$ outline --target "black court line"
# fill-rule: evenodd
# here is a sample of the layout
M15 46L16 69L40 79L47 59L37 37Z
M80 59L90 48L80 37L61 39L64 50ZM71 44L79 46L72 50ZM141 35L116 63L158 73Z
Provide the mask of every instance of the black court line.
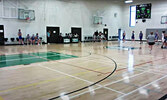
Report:
M114 62L115 66L114 70L107 76L104 78L92 84L79 89L69 92L63 95L63 96L72 94L80 91L86 89L99 83L103 81L109 77L116 71L117 67L117 63L112 59L106 56L103 57L106 57ZM63 97L59 95L59 96L54 97L47 100L52 100L57 99L61 97Z
M159 99L157 100L167 100L167 94L165 95Z

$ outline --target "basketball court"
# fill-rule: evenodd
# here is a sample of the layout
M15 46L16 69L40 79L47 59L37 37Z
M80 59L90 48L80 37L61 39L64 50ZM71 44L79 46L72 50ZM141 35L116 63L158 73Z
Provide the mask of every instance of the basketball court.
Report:
M166 94L166 83L167 77L166 72L167 68L166 50L161 49L157 46L155 46L153 55L150 54L146 43L141 45L137 42L128 42L124 43L121 47L126 47L141 48L139 49L111 49L105 47L115 47L121 44L115 41L115 42L88 43L68 44L56 44L36 46L37 48L34 50L30 50L35 46L1 46L1 57L0 81L0 92L1 100L52 100L56 99L61 100L70 100L113 100L113 99L120 100L131 100L134 98L142 100L146 99L153 100L160 98ZM99 83L95 83L99 81Z
M167 34L167 1L163 0L0 0L0 100L167 100ZM149 40L150 35L153 35L151 43ZM149 49L149 45L153 45L153 49Z

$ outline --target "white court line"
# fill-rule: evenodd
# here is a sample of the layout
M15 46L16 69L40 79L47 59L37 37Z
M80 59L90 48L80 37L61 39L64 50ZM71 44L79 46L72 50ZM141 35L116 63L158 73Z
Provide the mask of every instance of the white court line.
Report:
M84 55L84 59L82 56L81 58L86 61L90 61L87 59L85 59L91 56L87 56L85 57ZM67 59L70 60L77 60L75 59Z
M135 68L135 67L134 65L134 70L140 71L145 71L147 69L148 71L146 72L159 75L165 75L162 73L156 73L149 71L154 69L143 68L137 68L139 69ZM107 64L105 63L104 62L108 62L109 63L108 61L104 61L99 63L102 63ZM95 60L91 59L89 60L95 62L97 62ZM122 67L120 68L124 68L129 69L127 67ZM167 64L163 65L161 67L165 66L166 65L167 65ZM158 70L156 70L159 72L162 72ZM142 70L142 69L143 69L144 70Z
M163 75L165 74L159 73L155 73L150 71L150 69L146 69L149 70L146 72L158 75ZM141 69L143 68L139 69L136 69L134 66L134 70L138 71L144 71L145 71L144 67L143 70ZM81 62L84 63L88 62L86 61L91 61L96 62L96 61L92 59L86 60L85 58L85 62ZM98 63L102 63L107 65L103 65L106 66L109 64L103 63L105 62L109 63L109 61L104 61L102 62L100 62ZM120 67L123 68L129 69L126 67ZM111 63L111 62L110 61L110 63ZM164 65L163 64L163 66L164 66Z
M137 68L140 70L150 70L150 74L151 73L154 73L152 72L151 71L152 70L154 71L158 73L155 74L160 73L163 75L166 74L162 71L158 70L158 66L157 69L149 68ZM167 64L163 65L162 65L159 67L167 66ZM163 68L162 67L162 69L163 69Z
M148 71L146 72L159 75L165 75L161 73L159 73L161 74L152 72L149 70L153 70L152 69L144 68L146 69L142 68L135 68L135 67L134 65L134 70L141 71L145 71L147 69ZM103 63L105 64L108 65L105 63L103 62L106 62L110 63L107 61L102 62L99 63ZM120 68L124 68L128 69L128 67L122 67ZM92 60L93 62L97 62L95 60L89 59ZM162 66L164 66L163 64ZM159 72L160 72L160 71L159 70Z
M109 64L106 64L107 63L111 63L111 61L106 61L101 60L103 61L98 63L103 63L105 64L107 65ZM98 62L92 59L87 60L89 61ZM148 68L143 68L139 67L144 70ZM161 67L165 66L166 65L167 65L167 64L163 65ZM126 67L120 67L123 68L128 68ZM135 64L134 67L135 69ZM135 70L137 70L136 68ZM107 62L105 63L104 63L105 62Z
M150 67L150 66L146 68L141 68L140 66L140 69L147 70L145 69L150 69L157 68L167 66L167 64L162 64L164 65L157 65L151 66L151 68Z
M38 64L40 67L51 70L52 71L54 71L67 76L77 79L81 80L88 83L93 84L94 82L89 81L75 76L62 72L55 69L54 69L47 67L44 66L40 64ZM98 86L102 88L103 88L116 92L122 94L126 94L119 91L106 87L98 84L95 84Z
M138 91L138 90L150 85L154 83L163 79L167 77L167 75L166 75L162 77L147 84L141 87L137 88L137 89L130 92L115 99L116 100L121 100L119 99L123 100L120 98L122 98L135 92Z
M148 70L148 73L150 73L158 75L162 75L166 74L161 71L153 69L146 69L142 68L138 68L133 70L143 71ZM155 72L152 72L153 71Z
M0 61L1 62L5 62L12 61L21 60L21 59L13 59L9 60L4 60ZM26 59L38 58L36 57L30 57L26 58L21 58L23 59L22 60Z
M161 71L157 69L150 69L150 70L160 73L162 73L167 74L165 73L163 72L166 72L166 70Z
M128 77L131 78L132 78L143 74L149 72L147 73L151 73L153 72L151 72L148 70L149 71L145 71L141 73L131 76ZM115 81L108 84L102 86L106 86L105 87L115 83L117 83L124 80L125 79L120 79L122 80ZM74 98L83 94L90 92L91 91L86 91L84 92L71 97L69 98ZM100 87L96 88L93 90L101 89L99 88ZM161 74L156 74L158 75L163 75ZM140 70L138 71L142 71L144 70ZM138 69L133 69L136 70ZM157 73L153 73L154 74L155 74ZM124 68L124 67L123 66L123 68ZM126 67L125 66L125 68L126 68Z
M115 81L108 84L103 85L104 87L105 85L105 87L115 83L117 83L124 80L125 79L121 79L116 81ZM91 92L89 91L85 91L85 92L72 96L69 98L74 98L81 95ZM145 73L147 71L143 72L139 74L134 75L129 77L130 78L140 75ZM97 87L99 88L95 88L94 90L100 89L102 87Z
M0 68L0 71L10 70L14 70L24 68L33 67L31 66L15 66L13 67L6 67Z
M83 95L90 92L91 91L85 91L83 92L70 97L70 99L76 98L77 97L81 95ZM103 87L98 87L93 89L94 91L102 88Z
M158 75L165 75L161 73L156 73L149 71L152 69L147 69L147 72L150 73ZM134 66L134 70L138 71L142 71L142 72L146 70L146 69L135 68ZM129 69L126 67L120 67L123 68ZM127 70L127 72L128 72L128 71Z
M124 80L125 79L121 79L116 81L103 85L104 87L105 85L105 87L115 83L117 83ZM79 96L90 92L91 91L85 91L85 92L72 96L69 98L74 98ZM130 78L135 77L145 73L147 71L143 72L142 73L131 76L128 77ZM101 87L98 87L93 90L101 89Z
M126 79L121 79L116 81L103 85L105 86L108 86L122 81ZM144 72L131 76L128 77L131 78L141 75L145 73L147 73L147 71L144 71Z
M148 71L146 72L151 73L157 75L165 75L162 73L157 73L151 72L151 69L147 69ZM140 71L144 71L146 70L139 69L135 69L134 70Z

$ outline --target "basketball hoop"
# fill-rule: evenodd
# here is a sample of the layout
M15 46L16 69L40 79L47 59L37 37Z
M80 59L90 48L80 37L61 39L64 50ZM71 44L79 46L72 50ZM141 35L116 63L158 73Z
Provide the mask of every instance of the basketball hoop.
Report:
M26 20L28 22L30 22L30 17L27 17Z

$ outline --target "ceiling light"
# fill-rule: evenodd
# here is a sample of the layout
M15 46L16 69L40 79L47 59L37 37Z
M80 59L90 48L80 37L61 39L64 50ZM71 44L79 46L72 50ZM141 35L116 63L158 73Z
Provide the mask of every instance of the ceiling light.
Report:
M134 1L132 0L125 0L125 3L132 3Z

